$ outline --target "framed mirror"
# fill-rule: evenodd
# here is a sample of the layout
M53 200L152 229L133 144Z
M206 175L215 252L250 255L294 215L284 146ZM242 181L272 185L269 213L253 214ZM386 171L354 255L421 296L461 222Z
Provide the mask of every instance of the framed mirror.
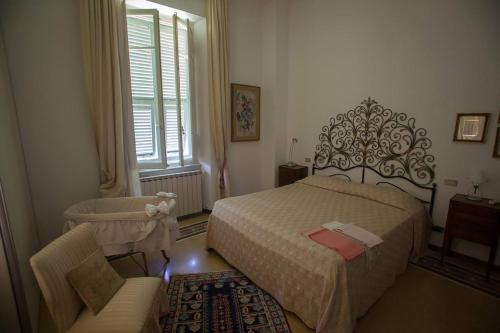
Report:
M465 142L484 142L489 113L458 113L457 116L455 129L454 136L454 141Z

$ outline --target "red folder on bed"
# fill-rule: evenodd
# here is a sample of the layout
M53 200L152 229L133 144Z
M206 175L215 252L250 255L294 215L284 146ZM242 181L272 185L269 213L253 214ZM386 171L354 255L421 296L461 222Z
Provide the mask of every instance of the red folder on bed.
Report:
M347 261L351 260L355 258L364 252L364 247L352 239L347 236L341 234L324 228L317 228L306 233L307 237L316 242L324 246L334 250L344 257Z

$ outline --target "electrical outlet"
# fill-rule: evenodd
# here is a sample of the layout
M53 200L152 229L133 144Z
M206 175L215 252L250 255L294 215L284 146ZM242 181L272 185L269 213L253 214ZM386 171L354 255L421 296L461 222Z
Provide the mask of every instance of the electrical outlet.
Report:
M458 185L458 180L452 179L444 179L444 185L455 187Z
M305 158L305 162L308 163L312 162L311 161L311 158Z

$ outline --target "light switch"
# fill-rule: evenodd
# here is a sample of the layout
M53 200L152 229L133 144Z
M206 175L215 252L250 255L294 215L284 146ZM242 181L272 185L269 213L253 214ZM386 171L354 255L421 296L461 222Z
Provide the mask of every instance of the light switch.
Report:
M444 185L455 187L458 185L458 180L452 179L444 179Z
M311 158L305 158L305 162L308 163L312 162L311 161Z

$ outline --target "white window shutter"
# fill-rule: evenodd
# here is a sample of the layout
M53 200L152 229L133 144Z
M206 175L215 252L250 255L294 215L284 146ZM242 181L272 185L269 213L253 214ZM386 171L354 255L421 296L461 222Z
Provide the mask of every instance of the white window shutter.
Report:
M139 160L154 156L155 152L155 141L154 132L155 128L154 115L154 99L155 95L154 80L154 52L153 29L152 20L148 21L148 16L142 15L129 15L127 22L129 49L133 104L134 125L136 144L136 153Z
M182 165L184 158L191 158L191 140L187 139L191 132L190 115L188 40L186 27L178 24L176 44L173 22L174 18L160 17L148 14L148 10L129 10L127 17L133 104L136 149L139 165L157 167L157 162L167 162L174 165ZM178 54L178 73L176 73L176 53ZM180 118L177 102L178 98L180 106ZM176 74L178 74L178 92L177 89ZM159 48L155 47L157 36ZM174 50L177 43L178 50ZM181 151L185 152L181 158ZM158 30L159 35L155 35Z

